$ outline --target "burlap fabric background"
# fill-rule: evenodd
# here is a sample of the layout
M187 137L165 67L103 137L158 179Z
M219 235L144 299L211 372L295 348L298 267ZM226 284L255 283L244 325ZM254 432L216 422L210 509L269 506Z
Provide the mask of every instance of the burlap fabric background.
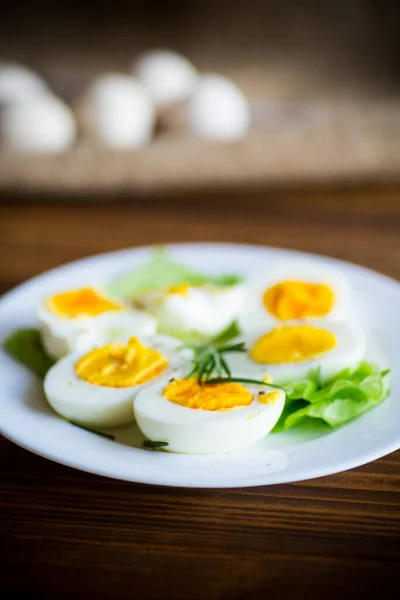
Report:
M349 182L383 182L397 180L400 175L400 107L393 105L375 105L362 108L354 106L337 109L325 107L314 108L292 119L291 112L273 116L269 124L254 129L242 142L226 145L213 144L195 139L183 132L159 134L148 147L134 152L116 152L101 147L91 137L82 135L76 147L64 155L47 157L13 154L4 150L0 152L0 188L19 191L85 193L176 190L201 186L252 184L284 185L295 184Z
M242 142L225 146L202 142L179 130L158 133L147 147L135 152L121 153L102 148L90 133L86 118L80 115L80 138L75 148L64 155L48 157L15 155L0 149L0 189L37 192L96 193L177 190L201 186L236 185L280 185L355 182L385 182L400 179L400 71L398 57L400 33L400 13L397 2L345 0L329 3L312 0L250 0L244 1L198 0L140 3L124 0L105 4L100 11L93 11L91 4L62 0L50 10L45 0L37 0L22 11L11 3L0 24L0 58L29 63L46 75L55 91L73 103L82 91L82 84L98 72L110 70L127 70L132 56L143 49L156 46L177 48L191 57L201 70L221 72L231 77L250 96L256 117L254 128Z

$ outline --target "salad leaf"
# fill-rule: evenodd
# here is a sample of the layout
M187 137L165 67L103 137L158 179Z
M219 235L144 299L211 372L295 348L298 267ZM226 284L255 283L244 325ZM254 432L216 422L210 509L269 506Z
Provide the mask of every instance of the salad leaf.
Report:
M242 277L236 274L222 274L215 276L211 277L207 277L207 281L215 285L224 286L232 286L237 284L242 281Z
M288 383L283 385L287 392L287 401L283 412L274 430L275 432L284 430L294 427L306 419L317 419L332 427L342 426L355 418L360 416L387 398L390 387L390 376L389 371L381 371L376 365L363 361L355 370L347 369L339 373L318 387L315 374L310 374L309 378Z
M125 273L112 281L108 286L108 292L112 295L122 298L129 298L138 294L145 293L161 288L186 283L190 285L200 285L206 283L212 283L223 286L230 286L242 281L238 275L228 274L219 275L214 277L199 273L189 267L170 258L167 249L163 247L159 247L154 252L149 261L132 272Z
M296 413L304 408L308 406L308 401L300 399L289 401L287 396L284 407L280 417L273 429L273 433L278 433L283 431L289 428L287 425L287 420L291 415Z
M306 379L297 380L284 384L283 388L284 387L286 391L286 401L305 400L311 401L314 394L318 389L317 383L314 378L304 378Z
M175 337L191 347L191 345L204 346L217 346L225 344L236 338L240 335L240 330L236 321L233 321L228 327L223 330L216 336L211 338L194 331L185 331L163 328L159 326L158 328L158 332Z
M4 341L3 346L7 353L19 362L23 364L40 377L43 379L47 372L55 362L48 356L43 348L39 331L34 328L26 328L15 331L9 338Z
M376 372L377 368L374 364L364 361L362 361L356 369L350 368L345 369L329 379L326 383L330 383L341 380L347 380L351 378L352 382L357 384L359 383L368 376Z

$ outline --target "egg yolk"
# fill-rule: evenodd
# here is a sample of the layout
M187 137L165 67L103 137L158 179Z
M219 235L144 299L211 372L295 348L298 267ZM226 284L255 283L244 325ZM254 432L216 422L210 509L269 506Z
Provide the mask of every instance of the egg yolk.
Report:
M328 314L332 310L335 299L334 294L330 287L324 284L311 283L300 281L283 281L266 290L263 295L263 302L264 306L272 315L281 320L286 320L301 319L311 317L322 317Z
M48 309L59 316L67 318L92 317L97 316L107 311L115 311L122 310L122 306L115 302L102 296L95 290L91 288L81 288L83 289L72 290L55 295L47 299L46 304Z
M168 367L168 360L159 352L141 344L137 338L132 337L127 344L112 344L93 350L79 360L74 368L77 376L83 380L95 385L117 388L129 387L146 383L162 373Z
M199 385L196 378L172 380L164 389L163 394L169 401L188 408L212 411L220 411L242 406L248 406L253 401L253 396L243 385L236 383L220 383Z
M280 393L277 391L272 391L274 392L260 394L259 397L259 402L263 404L271 405L274 404L278 401L280 397Z
M170 295L187 295L189 291L191 286L189 284L183 283L184 284L179 284L174 286L170 286L167 290L167 294Z
M275 328L257 340L250 352L250 356L253 361L263 364L275 364L299 362L313 358L331 350L336 346L336 338L331 332L308 325L301 325L299 326L288 326Z

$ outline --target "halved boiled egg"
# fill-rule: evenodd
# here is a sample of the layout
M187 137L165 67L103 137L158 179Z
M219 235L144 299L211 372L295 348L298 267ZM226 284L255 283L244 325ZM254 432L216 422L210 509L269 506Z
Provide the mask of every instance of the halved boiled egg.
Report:
M192 353L179 342L166 336L155 335L149 338L132 338L126 343L115 343L94 349L85 354L77 352L68 355L60 360L50 369L45 378L44 389L47 400L55 411L67 419L85 425L95 427L107 427L118 426L133 421L132 403L137 394L147 385L156 381L161 377L173 377L178 370L190 369Z
M243 307L244 293L243 287L238 285L226 287L209 284L194 286L187 284L182 284L155 291L136 298L135 302L155 316L158 322L159 331L182 337L203 339L215 336L229 326L232 321L236 319Z
M268 434L279 419L284 406L285 394L266 385L252 385L237 383L220 383L199 385L196 378L178 379L169 382L165 379L143 390L134 400L134 410L136 421L143 434L151 440L167 442L166 450L182 453L205 454L218 454L241 450L258 442Z
M40 304L37 312L39 321L43 344L47 352L52 358L57 359L72 351L85 351L97 345L105 344L123 336L128 338L133 335L152 335L156 329L156 323L153 317L141 311L131 309L127 306L108 297L100 291L91 287L87 287L60 292L47 298Z
M265 272L257 274L249 279L246 285L246 297L245 310L238 321L243 331L250 331L280 323L283 324L290 321L308 319L331 319L340 320L349 312L351 292L349 284L345 276L332 267L322 266L305 258L287 261L281 261Z
M330 321L314 321L310 322L296 322L254 332L245 336L246 353L230 353L229 358L229 363L232 373L236 376L257 379L271 376L274 382L280 383L302 378L306 376L310 370L320 367L320 374L322 379L327 379L345 368L355 366L363 359L365 352L365 338L361 331L356 327L350 324Z

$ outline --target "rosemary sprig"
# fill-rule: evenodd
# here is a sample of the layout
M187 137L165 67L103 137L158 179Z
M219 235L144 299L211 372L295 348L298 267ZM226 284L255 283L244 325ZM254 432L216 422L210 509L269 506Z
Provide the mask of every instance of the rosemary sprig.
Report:
M213 346L192 345L191 347L194 351L193 367L187 377L197 376L198 383L201 384L210 380L213 374L220 378L227 377L231 377L231 370L227 361L223 355L234 352L245 352L246 350L244 342L217 347Z
M167 442L160 441L144 440L143 445L145 447L151 449L158 449L166 447L170 444Z
M106 438L111 440L115 440L115 436L111 434L91 429L91 428L84 426L72 421L69 421L71 424L77 427L86 431Z
M226 377L220 377L212 378L208 379L205 383L209 384L224 383L228 383L232 382L237 383L245 383L258 385L262 385L283 391L286 394L285 388L284 387L265 382L261 380L249 379L251 378L233 377L230 376Z
M227 346L218 347L218 352L222 353L235 352L245 352L246 350L244 341L236 344Z
M213 357L214 359L213 366L215 366L215 369L217 373L222 373L223 367L221 360L221 356L219 352L217 352L214 348L213 353Z
M232 373L231 374L231 370L228 364L225 359L221 355L221 361L223 368L224 371L228 377L231 377Z

